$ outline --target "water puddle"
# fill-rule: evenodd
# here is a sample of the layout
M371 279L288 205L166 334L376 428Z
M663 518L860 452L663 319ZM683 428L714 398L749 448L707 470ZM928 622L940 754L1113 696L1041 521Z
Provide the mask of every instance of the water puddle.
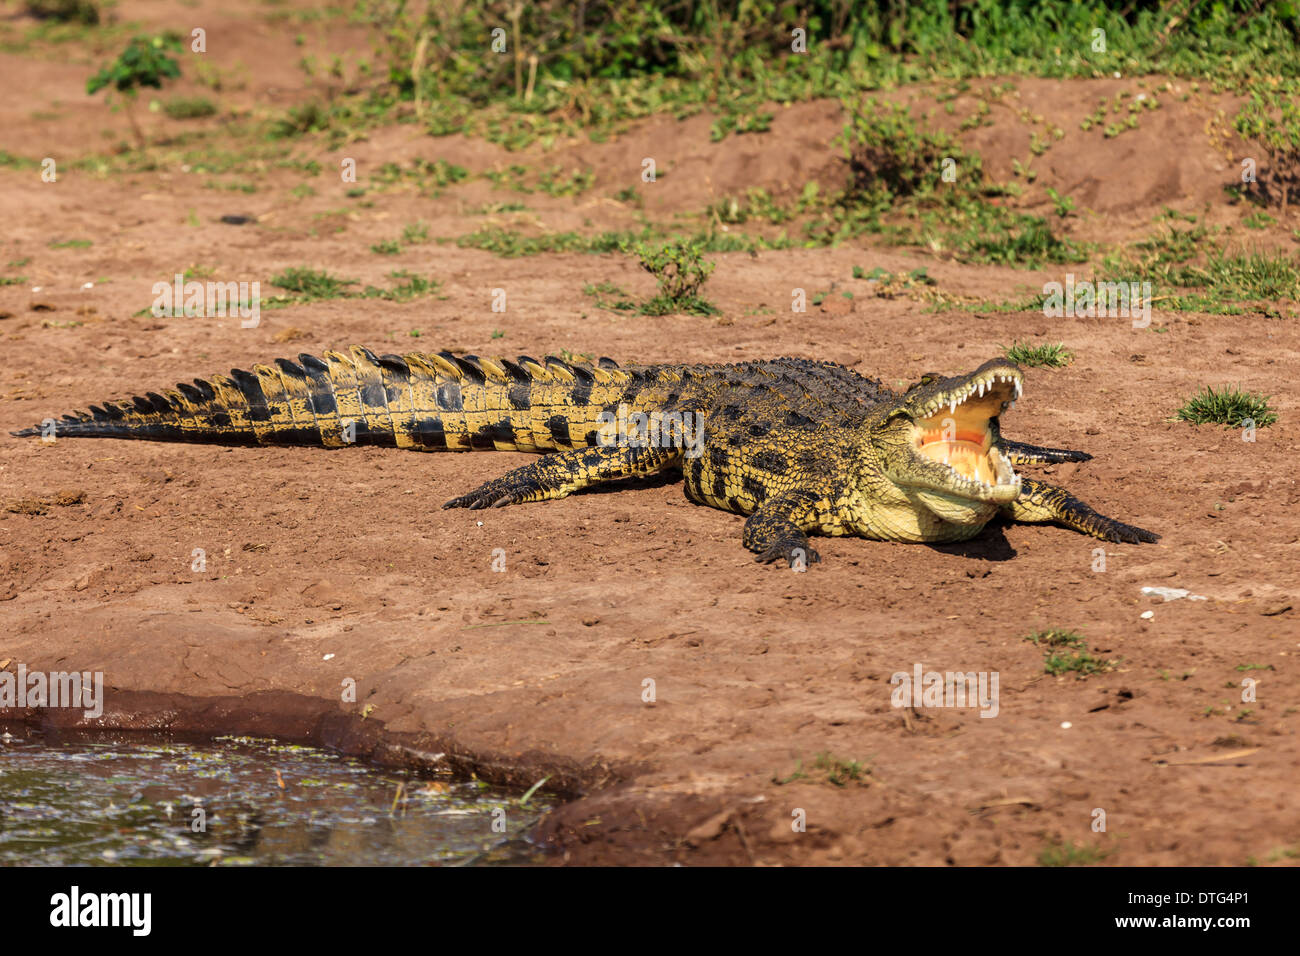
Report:
M521 864L540 861L541 850L522 837L555 801L538 793L522 804L520 794L446 777L377 767L325 750L264 739L230 737L192 744L154 735L83 735L57 739L14 728L0 738L0 865L336 865Z

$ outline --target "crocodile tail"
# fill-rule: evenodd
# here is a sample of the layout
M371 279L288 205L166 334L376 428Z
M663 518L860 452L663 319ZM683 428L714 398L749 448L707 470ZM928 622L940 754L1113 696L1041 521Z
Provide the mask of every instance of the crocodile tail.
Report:
M378 355L356 345L347 354L328 350L322 358L302 353L296 363L285 359L220 376L103 404L13 433L17 436L100 437L239 445L302 445L335 448L354 444L394 446L426 450L512 449L538 452L582 444L570 431L577 433L586 421L558 422L546 409L568 406L573 397L597 387L614 392L635 377L604 358L596 367L572 365L550 357L544 365L524 356L516 362L441 354Z

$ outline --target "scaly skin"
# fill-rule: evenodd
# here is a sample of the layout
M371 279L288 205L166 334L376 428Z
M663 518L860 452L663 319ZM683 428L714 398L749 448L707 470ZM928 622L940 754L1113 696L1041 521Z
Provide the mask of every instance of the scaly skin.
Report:
M725 365L618 366L607 358L592 365L521 357L516 362L440 353L377 356L357 346L347 354L332 351L220 376L66 415L44 431L57 437L106 437L245 445L382 445L421 450L510 450L546 453L544 457L448 502L443 507L479 508L558 498L601 482L680 468L689 500L747 516L741 540L761 561L816 562L808 535L852 535L883 540L939 542L970 539L998 513L1026 522L1055 522L1106 541L1153 542L1158 535L1102 516L1061 489L1015 475L1011 465L1089 460L1087 453L1022 444L1001 438L999 417L1020 393L1023 378L1015 364L996 358L964 377L928 375L900 394L837 364L790 358ZM13 434L23 437L43 434L39 425Z

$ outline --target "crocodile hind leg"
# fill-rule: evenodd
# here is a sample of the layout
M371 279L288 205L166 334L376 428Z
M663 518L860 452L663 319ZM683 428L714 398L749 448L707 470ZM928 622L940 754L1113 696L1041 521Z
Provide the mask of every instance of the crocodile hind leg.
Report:
M811 525L815 512L815 497L806 493L790 492L765 502L747 518L743 529L742 542L746 548L757 553L756 561L769 563L781 557L793 568L802 561L804 566L820 561L820 556L810 545L805 528Z
M1020 498L1003 508L1015 520L1025 522L1056 522L1101 540L1125 543L1156 542L1160 536L1152 532L1125 524L1100 514L1089 506L1062 489L1036 480L1024 478Z
M573 492L598 483L659 472L680 463L682 449L621 445L617 446L584 448L550 454L533 463L513 470L467 494L447 501L442 507L477 509L566 497Z
M1094 457L1086 452L1038 446L1004 439L1001 443L1001 451L1010 458L1012 464L1044 464L1087 461Z

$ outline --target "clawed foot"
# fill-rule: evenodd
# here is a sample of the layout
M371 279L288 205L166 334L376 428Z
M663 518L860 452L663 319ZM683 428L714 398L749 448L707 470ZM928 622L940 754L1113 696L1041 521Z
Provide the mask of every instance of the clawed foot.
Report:
M809 544L806 537L781 539L755 557L755 561L761 563L770 563L783 558L789 568L805 568L809 565L821 561L820 555Z
M511 482L504 479L500 479L486 483L470 493L447 501L442 505L442 509L465 508L476 510L492 507L497 508L526 501L534 490L521 482Z

